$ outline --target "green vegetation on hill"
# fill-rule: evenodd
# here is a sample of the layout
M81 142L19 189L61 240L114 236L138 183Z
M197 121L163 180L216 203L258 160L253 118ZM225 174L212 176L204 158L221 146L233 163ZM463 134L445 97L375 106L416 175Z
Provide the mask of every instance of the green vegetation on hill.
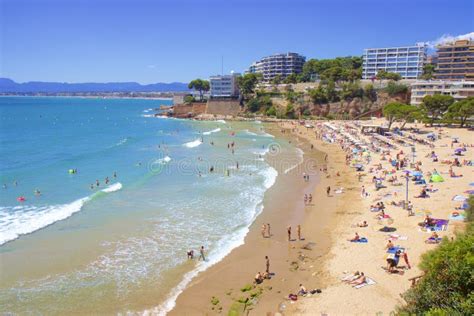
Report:
M428 252L423 255L420 267L424 275L417 284L402 295L407 304L398 307L398 315L428 315L432 316L445 315L474 315L474 223L472 222L474 209L474 198L472 195L469 200L469 208L466 213L466 218L468 221L466 231L457 235L454 240L448 240L446 237L437 248Z
M474 97L469 97L465 99L454 103L449 106L446 113L444 114L444 118L446 122L451 123L459 123L462 128L467 121L468 118L474 116Z
M319 76L322 81L332 81L336 82L341 81L354 81L360 79L362 74L362 57L354 56L347 57L339 57L332 59L324 59L320 60L314 59L309 60L304 64L302 73L297 76L297 82L306 82L313 81L313 77Z

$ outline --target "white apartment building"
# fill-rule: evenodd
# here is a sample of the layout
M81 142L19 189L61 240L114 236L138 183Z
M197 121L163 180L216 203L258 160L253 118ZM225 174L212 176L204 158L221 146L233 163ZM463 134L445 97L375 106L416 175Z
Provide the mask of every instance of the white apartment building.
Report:
M271 55L263 58L259 61L253 63L248 69L247 73L260 73L263 77L263 81L268 82L270 81L278 75L283 79L293 73L297 74L301 73L306 59L307 58L296 53L288 52L289 53Z
M209 82L210 80L210 97L235 97L239 96L239 90L237 82L237 79L240 75L240 73L232 73L229 75L221 75L211 76Z
M364 50L363 61L363 68L362 79L372 79L376 77L378 71L383 70L387 72L398 73L404 79L417 79L423 74L423 67L426 61L427 56L426 52L427 48L426 44L418 44L414 46L393 47L387 48L370 48Z
M435 80L431 81L418 81L411 84L411 105L419 105L423 102L423 97L427 95L433 95L437 94L450 95L457 101L464 99L468 97L474 97L474 81L440 81Z

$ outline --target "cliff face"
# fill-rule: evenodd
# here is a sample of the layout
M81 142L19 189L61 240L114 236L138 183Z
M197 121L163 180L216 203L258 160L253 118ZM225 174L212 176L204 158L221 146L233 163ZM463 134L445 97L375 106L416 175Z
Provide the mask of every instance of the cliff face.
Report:
M318 105L312 104L310 100L306 97L304 102L300 104L296 104L295 107L296 111L302 113L311 113L311 115L320 116L327 116L329 115L337 117L350 118L355 118L372 115L376 115L380 114L384 106L389 103L394 102L408 103L410 98L409 92L393 96L390 96L385 92L378 91L377 94L377 99L373 101L367 99L358 97L350 100L346 100ZM283 110L289 103L283 98L272 98L273 104Z
M181 118L189 118L197 116L203 114L220 115L227 116L236 116L240 113L241 109L240 105L238 100L210 100L206 103L198 102L187 104L177 104L173 107L173 111L169 115L174 117Z

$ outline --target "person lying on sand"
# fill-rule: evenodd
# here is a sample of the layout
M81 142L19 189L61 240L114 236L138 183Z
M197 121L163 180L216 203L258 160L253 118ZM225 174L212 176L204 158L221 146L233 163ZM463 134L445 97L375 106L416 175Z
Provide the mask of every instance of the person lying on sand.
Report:
M450 177L454 178L458 177L462 177L464 175L460 174L456 175L456 174L453 170L451 166L449 170Z
M298 295L302 296L307 294L308 293L305 287L301 284L299 284L299 288Z
M426 189L423 188L418 196L415 196L415 198L429 198L429 194L428 196Z
M358 271L354 272L353 274L345 276L345 277L341 279L343 283L344 282L348 283L350 282L358 278L359 278L360 274L360 272Z
M255 284L260 284L262 283L264 279L263 275L259 272L258 272L255 277L254 280Z
M363 221L362 223L358 223L357 226L360 227L368 227L368 225L367 221Z
M351 284L354 286L362 284L366 282L366 278L363 272L361 272L359 277L354 280L348 283Z
M440 239L438 234L435 232L433 232L431 236L426 240L425 239L425 243L430 244L436 244L440 243Z
M354 238L350 239L347 240L353 242L355 241L358 241L360 238L359 234L356 232Z

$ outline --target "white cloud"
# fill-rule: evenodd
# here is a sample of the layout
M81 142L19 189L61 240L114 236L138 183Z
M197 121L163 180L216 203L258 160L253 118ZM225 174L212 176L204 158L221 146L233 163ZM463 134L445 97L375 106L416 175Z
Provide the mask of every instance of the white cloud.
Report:
M442 36L437 39L433 41L426 42L429 48L434 49L435 49L437 45L445 44L446 43L453 42L457 40L463 40L467 39L470 40L474 40L474 32L470 32L470 33L455 36L448 34L443 34Z
M156 65L152 64L148 65L147 64L147 68L151 69L155 69L156 67Z

